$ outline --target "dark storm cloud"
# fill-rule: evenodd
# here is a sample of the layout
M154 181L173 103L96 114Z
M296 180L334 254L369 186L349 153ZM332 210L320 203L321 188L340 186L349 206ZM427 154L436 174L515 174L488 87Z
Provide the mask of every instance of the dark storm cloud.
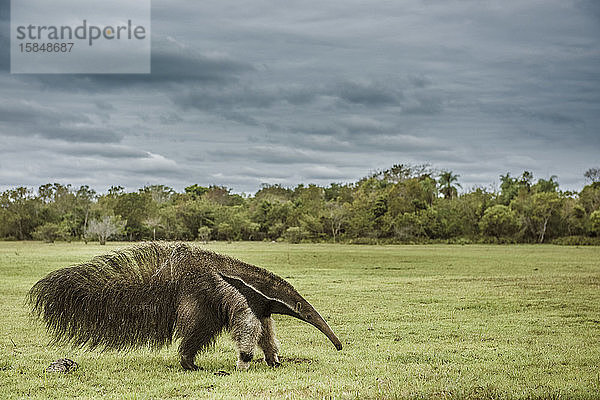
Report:
M546 122L552 124L572 124L582 122L581 119L562 113L564 112L549 110L536 110L525 107L507 104L498 104L494 105L482 105L482 110L501 117L512 118L516 118L528 120L538 120L542 122Z
M174 112L167 112L165 113L164 113L159 116L160 122L164 125L170 125L185 121L183 119L178 113Z
M375 106L397 105L403 97L402 92L382 83L360 82L344 82L337 85L337 87L331 92L342 100L351 103L377 107Z
M267 108L271 106L276 102L285 99L274 92L267 89L252 87L241 85L230 85L226 87L205 87L201 86L186 90L181 94L177 93L173 101L176 105L184 109L188 109L193 108L203 110L227 110L243 108Z
M388 132L390 128L389 124L384 123L378 120L368 117L354 116L350 116L339 121L339 126L345 129L348 133L353 134L374 134Z
M237 176L240 178L248 178L257 180L274 178L277 179L284 179L289 176L289 172L279 171L274 171L270 168L264 168L260 169L251 167L241 167Z
M264 124L259 121L246 113L239 112L234 110L222 110L220 113L221 116L226 119L233 122L239 123L243 125L250 126L268 126L268 124Z
M39 126L33 127L23 127L31 134L51 139L55 139L73 142L113 143L121 140L122 135L110 130L96 127L74 127L60 124L60 125L52 127L43 127Z
M398 82L391 81L386 83L369 80L356 81L342 81L327 85L317 85L310 83L304 86L293 85L287 86L277 86L261 84L239 84L233 82L225 87L214 87L202 85L194 86L181 93L176 93L173 100L175 104L183 108L194 108L206 110L224 108L268 108L278 104L286 104L292 106L315 104L319 99L329 98L338 102L340 106L349 105L356 105L368 107L401 106L405 113L429 114L441 111L441 100L435 94L422 91L414 92L409 96L405 96L402 91L402 85L406 85L408 81ZM410 79L411 86L406 89L421 88L422 82Z
M30 102L17 103L19 104L0 105L0 136L30 136L74 142L114 143L120 141L122 137L119 133L94 125L88 116L65 112L60 109L40 106Z
M575 5L581 9L586 15L590 15L593 16L599 20L600 20L600 4L598 1L594 0L580 0L575 2Z
M0 0L0 69L0 73L9 71L10 67L10 57L8 56L9 52L10 40L10 0Z
M401 133L397 121L389 120L392 114L402 115L431 116L443 112L443 96L438 90L426 88L430 82L425 78L404 77L391 80L386 84L375 80L364 79L355 82L346 80L328 84L320 84L310 83L303 87L298 85L246 84L233 83L221 86L193 86L174 94L171 101L183 111L198 110L218 115L227 120L251 127L259 127L269 132L278 133L297 133L303 135L341 136L347 143L348 136L369 134L374 135L383 134L392 135ZM382 114L384 122L376 121L371 116L373 112ZM342 117L345 113L349 117Z
M86 91L93 92L109 90L119 90L132 88L166 90L163 86L173 84L182 84L215 85L219 86L238 81L240 75L254 70L252 64L222 56L209 56L198 53L177 43L172 43L164 38L154 38L151 54L151 74L86 74L64 75L35 74L19 77L24 81L37 80L45 90L50 89L69 92Z
M115 109L114 105L110 104L109 102L103 101L96 101L94 104L99 108L97 109L108 111L112 111Z
M215 161L231 158L236 158L250 162L259 162L269 164L282 164L286 165L297 164L315 164L327 162L326 154L313 151L300 150L281 145L273 145L271 146L253 146L249 148L229 150L221 149L210 151L208 153L208 160Z
M402 113L410 115L411 114L417 115L432 116L441 113L443 110L443 100L435 95L431 94L418 94L404 104L402 108Z
M153 0L151 75L0 75L0 138L3 146L0 185L37 184L63 177L104 188L117 183L134 189L150 182L166 184L181 189L191 183L228 185L237 191L254 192L262 182L292 185L302 182L350 181L396 163L427 163L458 173L464 188L495 183L506 171L518 176L525 168L541 178L557 174L561 183L575 189L583 184L582 172L598 163L600 112L600 9L596 0L505 1L501 3L454 0L393 2L331 1L278 2L257 0L251 6L220 0L198 2ZM8 32L8 14L0 6L0 32ZM8 69L8 57L0 57L0 71ZM0 48L8 49L7 35L0 35Z
M162 45L152 47L151 66L152 70L151 77L151 81L156 82L166 81L173 82L194 82L202 84L214 82L218 83L229 82L237 77L241 74L254 70L254 67L249 63L236 60L221 56L209 56L195 53L189 49L183 48L179 48L175 45L160 44ZM143 75L136 75L140 80Z
M75 144L71 143L67 144L58 142L47 146L53 150L76 157L101 157L111 159L147 159L153 157L149 152L126 146L119 145L99 144L91 144L83 143Z

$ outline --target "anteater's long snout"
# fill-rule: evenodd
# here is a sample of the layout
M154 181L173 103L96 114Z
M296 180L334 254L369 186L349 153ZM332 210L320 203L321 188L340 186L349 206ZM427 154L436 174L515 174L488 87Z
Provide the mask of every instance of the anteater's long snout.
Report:
M332 342L338 351L342 349L342 344L330 327L322 317L316 312L316 318L311 321L307 321L318 329L324 334L326 335L328 339Z

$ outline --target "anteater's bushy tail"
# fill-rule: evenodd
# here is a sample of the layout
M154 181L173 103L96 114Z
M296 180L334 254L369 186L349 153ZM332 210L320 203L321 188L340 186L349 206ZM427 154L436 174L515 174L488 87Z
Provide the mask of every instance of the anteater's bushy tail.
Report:
M170 343L175 329L179 284L172 274L163 272L172 268L169 254L173 254L174 246L149 243L110 254L96 257L87 263L54 271L34 285L29 294L29 299L35 314L43 319L49 331L55 335L55 342L70 342L76 345L124 350L145 345L156 348Z

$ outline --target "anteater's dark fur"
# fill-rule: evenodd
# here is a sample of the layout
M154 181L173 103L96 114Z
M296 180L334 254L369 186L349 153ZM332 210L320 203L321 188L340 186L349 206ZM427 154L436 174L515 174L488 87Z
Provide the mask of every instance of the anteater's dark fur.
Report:
M268 365L278 365L278 348L273 329L272 313L289 314L311 323L325 333L339 349L341 345L331 330L309 303L299 295L289 283L268 271L225 256L180 243L153 242L145 243L105 255L98 256L86 263L54 271L34 285L29 294L34 313L42 317L57 342L70 342L76 345L124 350L141 346L159 347L169 344L174 337L181 337L180 352L182 367L195 370L194 359L197 352L206 347L223 329L230 330L239 350L238 368L246 369L256 344L261 347Z

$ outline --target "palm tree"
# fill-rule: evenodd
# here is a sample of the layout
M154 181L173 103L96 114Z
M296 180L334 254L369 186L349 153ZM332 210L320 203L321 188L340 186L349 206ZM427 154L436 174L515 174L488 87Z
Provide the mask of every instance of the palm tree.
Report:
M459 175L455 175L450 171L441 171L439 178L439 184L441 188L440 190L443 195L445 199L449 199L457 195L457 187L463 187L457 183Z

